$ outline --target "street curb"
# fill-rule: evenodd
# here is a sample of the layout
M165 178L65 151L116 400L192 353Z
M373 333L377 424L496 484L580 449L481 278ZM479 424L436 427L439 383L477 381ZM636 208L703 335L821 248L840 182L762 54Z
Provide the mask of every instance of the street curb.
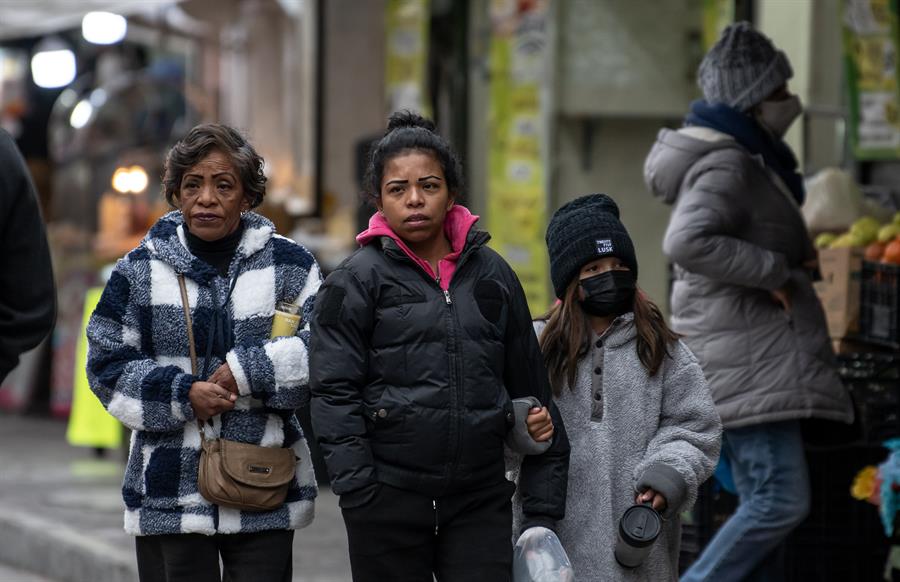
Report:
M124 551L120 548L91 538L65 524L48 520L6 505L0 505L0 561L63 582L135 582L138 578L136 559L133 553Z

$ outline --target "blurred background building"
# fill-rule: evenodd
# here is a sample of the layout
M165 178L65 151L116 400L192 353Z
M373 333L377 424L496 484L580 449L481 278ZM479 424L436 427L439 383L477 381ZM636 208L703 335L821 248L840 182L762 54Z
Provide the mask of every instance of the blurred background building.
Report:
M617 200L637 248L642 287L665 308L670 269L660 247L670 208L652 199L642 182L643 161L660 127L678 127L692 100L700 96L695 80L697 66L724 26L736 20L750 20L788 54L796 74L789 86L805 103L805 114L787 136L808 176L826 168L842 168L888 210L896 211L900 181L900 101L897 90L898 7L890 0L79 0L0 1L0 125L12 133L26 157L39 190L53 250L60 304L57 327L47 342L28 356L0 389L0 409L69 416L76 374L84 366L76 357L88 289L104 284L104 269L134 245L166 207L159 189L166 150L194 124L215 120L243 130L266 159L270 191L261 210L282 232L311 248L327 271L350 253L371 212L360 204L361 179L369 144L382 133L389 112L406 107L430 114L462 155L467 178L466 201L493 236L492 244L516 269L536 315L552 303L543 233L551 211L567 200L589 192L607 192Z
M468 182L465 198L493 236L493 245L514 265L526 288L533 312L542 312L551 301L543 232L549 212L567 200L591 191L606 191L618 200L638 250L644 288L664 306L668 285L668 266L659 248L669 209L648 197L642 178L643 159L660 126L678 126L691 100L699 96L694 74L701 58L725 25L739 18L753 21L790 55L796 74L791 84L808 108L788 136L810 174L828 166L847 167L873 184L893 185L897 164L853 155L857 128L890 143L876 158L897 158L896 83L886 108L894 118L860 125L856 80L844 74L846 36L855 34L849 23L878 28L879 17L896 30L896 6L887 0L667 0L661 3L620 0L119 0L0 2L0 123L15 136L34 174L52 236L62 309L52 348L69 350L76 334L66 327L79 320L84 288L99 282L100 269L131 248L166 207L159 190L164 153L191 125L215 120L243 129L266 158L270 189L263 211L280 229L311 247L327 270L349 253L370 212L358 202L368 143L379 136L391 111L408 107L431 115L463 156ZM65 415L71 381L68 362L53 355L51 400L53 411ZM870 45L869 76L895 66L894 54Z

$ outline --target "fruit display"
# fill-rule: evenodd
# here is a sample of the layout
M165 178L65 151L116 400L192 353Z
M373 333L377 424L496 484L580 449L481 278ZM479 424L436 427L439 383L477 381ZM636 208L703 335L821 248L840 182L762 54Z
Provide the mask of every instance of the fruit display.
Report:
M855 221L845 233L833 233L827 232L819 234L814 241L815 246L820 249L855 248L865 249L865 259L872 261L880 261L885 263L900 264L900 212L896 212L890 224L882 224L876 219L870 216L865 216Z
M864 257L866 260L873 261L880 261L884 254L887 244L880 242L874 242L865 247Z
M882 262L896 264L900 264L900 239L895 239L886 245L885 250L881 259Z

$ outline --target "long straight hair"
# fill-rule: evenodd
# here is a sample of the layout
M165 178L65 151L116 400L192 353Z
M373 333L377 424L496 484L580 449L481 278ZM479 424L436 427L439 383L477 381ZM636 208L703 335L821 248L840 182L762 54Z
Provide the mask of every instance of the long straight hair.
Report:
M588 352L591 335L590 321L582 309L578 295L580 280L576 277L568 286L561 301L552 306L543 317L547 322L539 341L555 396L561 395L564 386L573 386L576 378L578 361ZM633 308L634 319L637 335L636 349L639 359L651 377L657 374L666 357L670 357L668 349L679 337L668 325L659 308L638 288L635 293Z

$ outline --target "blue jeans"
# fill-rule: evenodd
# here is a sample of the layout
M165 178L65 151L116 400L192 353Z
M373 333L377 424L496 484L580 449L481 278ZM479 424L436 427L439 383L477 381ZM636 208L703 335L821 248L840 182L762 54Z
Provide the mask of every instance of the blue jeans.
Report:
M734 481L739 497L739 506L711 540L700 556L683 575L681 582L754 580L776 582L785 578L784 541L792 530L804 520L809 512L809 480L799 421L786 421L724 431L722 452L729 457Z

